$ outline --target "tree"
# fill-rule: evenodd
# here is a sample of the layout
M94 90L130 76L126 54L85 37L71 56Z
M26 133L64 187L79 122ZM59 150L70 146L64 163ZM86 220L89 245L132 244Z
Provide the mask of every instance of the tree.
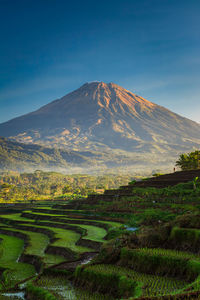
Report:
M50 187L51 193L51 195L54 195L57 191L57 185L51 185Z
M185 154L181 154L179 158L176 162L176 166L178 166L183 170L189 170L200 169L200 151L198 150L196 150L196 151Z
M62 188L62 192L63 194L73 192L73 190L72 186L68 185L65 185L63 189Z

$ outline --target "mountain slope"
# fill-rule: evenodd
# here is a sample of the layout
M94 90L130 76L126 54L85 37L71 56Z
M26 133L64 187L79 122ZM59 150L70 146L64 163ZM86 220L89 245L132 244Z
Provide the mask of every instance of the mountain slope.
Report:
M0 137L0 170L5 171L9 170L22 172L33 171L40 169L50 171L60 171L65 173L97 173L108 170L110 171L110 168L121 168L126 169L133 165L136 167L138 165L139 157L134 155L134 156L128 155L122 151L118 152L104 151L105 152L77 151L42 146L37 144L27 144L21 143ZM140 161L140 165L148 161L150 157L145 157ZM150 158L151 162L153 157Z
M82 153L78 153L74 151L70 151L59 149L44 147L39 145L33 144L24 144L13 141L8 140L0 137L0 170L28 171L29 170L31 171L40 168L48 170L54 169L59 170L59 169L68 172L70 168L75 167L87 167L92 164L95 158L93 154L89 152Z
M95 150L121 149L126 151L135 152L158 152L185 151L189 150L193 147L199 147L200 143L200 125L188 119L182 117L160 106L148 101L143 98L132 93L113 83L94 82L84 84L83 86L69 94L42 107L38 110L23 116L16 118L4 123L0 124L0 135L14 138L19 141L29 143L38 143L46 145L55 145L80 150L84 149Z

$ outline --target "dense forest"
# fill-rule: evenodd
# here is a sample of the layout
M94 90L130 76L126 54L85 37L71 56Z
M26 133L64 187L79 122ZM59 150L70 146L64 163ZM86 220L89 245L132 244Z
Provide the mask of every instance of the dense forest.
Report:
M65 175L55 172L46 172L38 170L33 173L22 173L12 172L4 173L0 174L0 202L9 202L29 200L38 200L59 198L62 199L71 198L79 196L85 196L91 193L96 192L101 193L106 189L119 187L121 185L125 185L133 178L129 175L103 175L99 176L85 175L75 174L77 175Z

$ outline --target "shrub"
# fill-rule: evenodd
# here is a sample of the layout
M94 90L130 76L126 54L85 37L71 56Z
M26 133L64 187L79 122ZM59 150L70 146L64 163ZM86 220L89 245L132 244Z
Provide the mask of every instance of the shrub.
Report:
M170 236L170 241L172 241L175 246L179 248L187 248L194 251L199 249L200 241L200 230L196 229L182 228L177 227L173 227Z

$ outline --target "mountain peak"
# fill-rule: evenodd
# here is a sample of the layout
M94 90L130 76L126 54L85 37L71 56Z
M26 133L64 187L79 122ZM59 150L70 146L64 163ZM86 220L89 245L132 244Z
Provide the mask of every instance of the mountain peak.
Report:
M73 149L80 149L97 150L114 148L121 149L128 151L153 151L166 151L166 149L180 149L184 149L185 145L200 145L200 128L199 124L178 115L135 94L112 82L108 83L100 81L95 81L86 83L76 90L59 99L52 102L31 113L9 121L0 125L0 135L14 138L20 142L35 143L50 145L62 146Z
M143 111L151 109L156 105L153 103L135 94L116 84L112 82L107 83L100 81L95 81L93 82L86 83L72 93L75 93L76 97L80 98L80 102L83 103L88 104L92 102L96 103L100 107L106 109L114 110L116 112L120 110L124 113L130 110L136 114L138 109ZM68 97L67 95L62 98L64 102Z
M79 89L86 88L95 88L99 87L100 89L100 87L105 88L117 88L125 90L124 88L112 82L107 83L102 81L90 81L92 82L87 82L80 87Z

